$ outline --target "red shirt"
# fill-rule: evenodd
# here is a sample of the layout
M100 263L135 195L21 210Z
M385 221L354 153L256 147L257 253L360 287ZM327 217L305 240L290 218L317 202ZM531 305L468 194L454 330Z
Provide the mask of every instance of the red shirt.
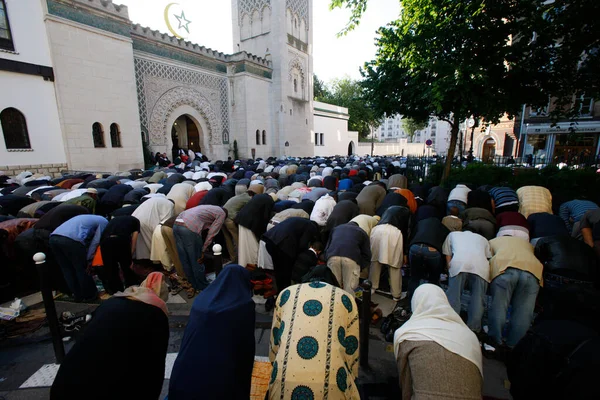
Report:
M205 191L200 191L196 193L192 196L189 199L186 204L186 210L194 207L198 206L204 197L208 192L207 190L203 190Z

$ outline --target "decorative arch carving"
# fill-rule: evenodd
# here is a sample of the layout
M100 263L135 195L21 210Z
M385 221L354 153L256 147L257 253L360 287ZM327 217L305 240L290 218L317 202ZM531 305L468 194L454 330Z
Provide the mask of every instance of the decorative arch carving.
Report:
M293 81L293 74L294 70L300 71L299 72L301 80L301 87L304 88L305 86L305 77L304 66L302 62L299 57L295 56L289 63L289 81Z
M207 125L207 132L203 132L207 138L210 145L218 145L223 144L223 136L221 132L221 124L209 101L199 92L188 87L178 86L164 93L156 103L152 110L150 118L150 144L153 146L167 145L171 127L167 126L169 118L175 109L183 105L187 105L195 109L204 119Z

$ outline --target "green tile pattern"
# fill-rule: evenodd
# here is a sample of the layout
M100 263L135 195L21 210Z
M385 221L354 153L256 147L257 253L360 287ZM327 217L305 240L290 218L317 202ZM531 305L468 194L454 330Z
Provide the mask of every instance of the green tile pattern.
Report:
M48 10L49 14L103 30L127 37L131 36L130 32L131 28L129 24L124 23L87 12L83 10L72 7L66 4L51 0L47 0Z

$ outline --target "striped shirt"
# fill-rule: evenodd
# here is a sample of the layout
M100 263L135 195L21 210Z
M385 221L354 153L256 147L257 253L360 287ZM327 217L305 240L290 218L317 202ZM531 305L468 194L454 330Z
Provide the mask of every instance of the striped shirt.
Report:
M593 202L585 200L572 200L561 205L559 211L559 215L565 223L570 232L573 228L573 224L580 221L586 213L586 212L597 209L599 208L597 204Z
M493 198L496 208L500 208L506 206L517 204L519 204L519 200L517 195L515 191L508 187L495 187L488 191Z
M205 251L211 243L213 239L219 232L224 222L226 214L221 207L209 205L201 205L189 209L181 213L176 219L175 224L184 226L191 231L195 232L196 234L201 235L202 231L208 229L208 233L202 250Z

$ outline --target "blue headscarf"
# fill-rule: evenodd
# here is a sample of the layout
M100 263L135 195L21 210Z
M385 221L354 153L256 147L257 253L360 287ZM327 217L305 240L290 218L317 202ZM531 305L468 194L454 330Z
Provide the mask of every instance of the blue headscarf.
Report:
M239 265L227 265L214 282L194 300L180 350L172 371L168 396L170 400L193 399L242 399L246 400L250 397L251 381L255 350L254 328L255 324L255 305L252 299L252 290L249 272Z

